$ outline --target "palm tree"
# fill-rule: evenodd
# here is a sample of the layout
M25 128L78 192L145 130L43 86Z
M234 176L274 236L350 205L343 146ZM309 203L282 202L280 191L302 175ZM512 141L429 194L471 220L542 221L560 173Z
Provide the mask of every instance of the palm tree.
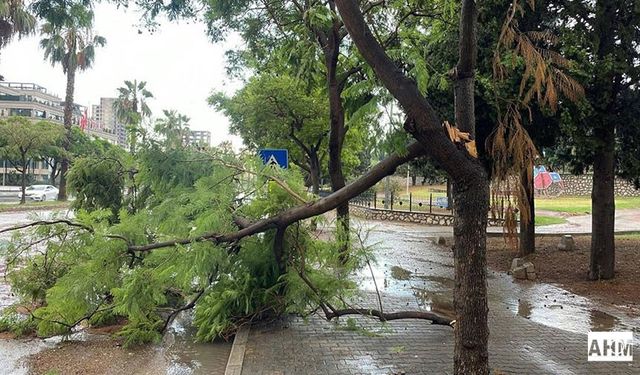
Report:
M154 130L165 137L165 143L168 148L178 148L184 145L184 140L186 135L189 130L189 124L190 118L173 110L163 110L164 115L165 117L156 121Z
M90 68L95 58L95 48L106 44L106 39L92 33L93 12L86 7L81 11L76 11L65 18L65 22L58 24L48 22L43 25L41 31L46 37L41 40L40 45L44 50L44 57L50 61L52 65L60 64L67 78L66 92L64 110L64 125L66 129L66 136L63 140L63 150L69 151L72 123L73 103L75 84L75 76L78 69L82 71ZM68 157L63 157L61 163L59 194L59 200L66 200L66 173L69 167L69 161Z
M114 104L114 108L117 119L124 124L128 132L130 151L135 154L138 135L143 133L141 126L143 118L150 117L151 111L147 103L148 99L153 98L153 94L146 89L146 81L135 81L124 80L125 86L118 88L119 95Z
M9 43L14 36L20 38L35 32L36 18L26 10L24 5L23 0L2 0L0 3L0 50ZM0 80L4 80L1 74L0 76Z
M18 38L31 34L35 31L36 21L35 17L28 12L25 8L23 0L4 0L0 2L0 48L6 46L14 36L18 35Z

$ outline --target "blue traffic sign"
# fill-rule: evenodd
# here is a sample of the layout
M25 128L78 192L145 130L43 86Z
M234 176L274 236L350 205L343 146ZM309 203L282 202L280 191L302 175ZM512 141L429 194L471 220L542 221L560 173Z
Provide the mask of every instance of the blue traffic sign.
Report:
M258 152L265 165L277 166L282 168L287 169L289 165L288 158L288 149L259 149Z

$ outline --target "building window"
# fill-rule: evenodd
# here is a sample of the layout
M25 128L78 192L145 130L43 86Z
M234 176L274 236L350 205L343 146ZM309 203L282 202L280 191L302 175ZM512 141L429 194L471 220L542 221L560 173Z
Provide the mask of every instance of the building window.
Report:
M17 108L14 108L10 109L10 115L13 116L24 116L31 117L32 112L31 109L23 109Z

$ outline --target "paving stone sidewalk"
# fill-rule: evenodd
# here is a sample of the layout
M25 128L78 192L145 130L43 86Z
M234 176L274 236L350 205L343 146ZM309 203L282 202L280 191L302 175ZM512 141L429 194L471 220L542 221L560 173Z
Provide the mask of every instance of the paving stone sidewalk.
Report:
M305 320L296 317L264 326L253 327L248 339L242 374L452 374L453 332L450 327L431 325L424 321L411 320L395 321L384 324L367 318L355 318L359 329L350 329L344 317L339 323L326 322L317 315ZM628 318L613 308L593 305L589 300L550 285L527 282L517 283L505 274L490 272L489 281L490 367L497 374L640 374L640 350L637 346L633 363L587 362L587 331L592 330L634 330L637 336L640 331L640 320ZM383 243L377 251L378 267L374 272L384 299L384 309L392 311L424 308L446 310L450 308L453 273L451 251L428 241L418 227L387 224L371 232L370 241ZM364 300L358 305L375 307L372 282L364 281ZM358 279L367 280L371 276L364 272ZM403 277L399 269L410 273L410 277Z

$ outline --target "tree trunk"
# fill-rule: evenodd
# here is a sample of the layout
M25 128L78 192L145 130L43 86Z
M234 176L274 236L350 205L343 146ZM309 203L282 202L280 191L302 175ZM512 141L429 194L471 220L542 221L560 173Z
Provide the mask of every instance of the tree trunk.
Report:
M590 100L595 110L595 116L591 117L594 125L593 136L595 147L593 169L592 208L592 234L589 276L590 280L609 279L614 278L615 258L614 226L615 214L614 179L615 155L615 106L617 94L616 84L621 78L614 72L614 68L609 61L615 52L615 43L616 35L615 28L617 8L616 2L598 0L596 4L596 12L595 33L598 40L596 55L600 68L595 71L594 84L589 91Z
M26 188L27 170L28 166L25 153L24 155L23 153L21 160L22 164L21 188L22 194L20 202L20 204L25 204L26 202L26 198L25 196L26 192Z
M75 68L71 67L67 72L67 81L65 101L64 112L64 124L66 132L62 140L62 148L66 151L62 157L60 171L60 181L58 199L60 201L67 201L67 193L66 174L69 168L69 164L68 153L70 148L70 144L72 128L73 101L75 84Z
M309 156L309 171L313 195L319 195L320 177L320 163L317 152L314 149Z
M390 208L391 194L391 176L387 176L384 180L384 209L388 209Z
M533 181L532 177L527 175L528 171L526 170L522 172L520 177L528 204L528 207L520 207L521 212L520 217L519 251L519 256L525 256L535 252L535 217L534 196ZM524 215L524 210L528 209L528 215Z
M614 177L614 130L612 124L604 124L595 130L593 135L603 143L602 148L594 157L593 172L592 211L592 234L589 279L594 280L614 278L615 258L615 245L614 238L615 216Z
M337 67L339 54L339 50L341 39L339 35L339 26L336 23L327 35L328 46L324 46L324 53L329 101L330 118L329 149L329 155L328 170L333 193L345 186L345 180L342 168L342 160L341 155L343 147L346 130L345 129L345 115L341 97L342 87L337 78ZM349 203L345 202L337 207L336 212L337 216L336 221L336 237L340 245L341 259L346 262L349 243Z
M462 181L455 181L453 188L456 215L454 221L454 254L455 272L454 305L456 316L455 336L454 369L454 374L488 374L488 314L486 268L486 238L487 214L489 207L489 184L483 169L479 164L476 175Z
M411 176L411 185L414 186L416 185L417 178L417 174L416 176L415 174Z
M487 174L477 159L472 169L467 171L463 178L454 178L452 191L454 216L454 254L455 272L454 305L457 320L455 334L454 373L484 375L489 373L488 360L488 314L486 268L486 231L489 207L489 183ZM476 38L477 18L477 8L474 0L463 0L461 9L459 33L459 58L454 75L455 119L458 127L475 139L475 94L474 89L477 42Z
M435 161L446 170L454 183L453 194L456 216L454 230L455 243L454 247L455 269L454 305L456 313L454 373L458 375L465 374L484 375L489 373L488 360L488 340L486 266L486 233L489 193L488 177L480 162L468 154L462 145L454 144L443 131L442 122L434 109L417 87L416 83L405 75L389 57L378 42L366 23L356 0L336 0L345 26L362 56L374 70L377 76L403 108L408 117L404 127L424 148ZM469 132L475 139L474 86L474 75L476 55L477 8L474 0L463 0L460 19L460 56L455 75L456 123L462 132Z
M57 177L58 169L58 161L54 159L53 160L50 165L51 169L50 178L50 184L55 186L55 182Z

